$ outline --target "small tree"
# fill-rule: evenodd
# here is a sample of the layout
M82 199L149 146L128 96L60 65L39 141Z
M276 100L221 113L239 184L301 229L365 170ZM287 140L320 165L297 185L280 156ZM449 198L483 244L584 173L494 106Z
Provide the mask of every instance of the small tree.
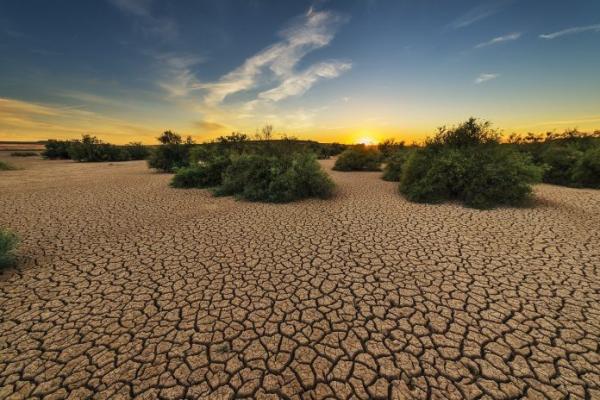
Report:
M172 172L179 168L187 166L189 161L189 154L194 144L193 140L189 135L184 143L181 136L167 129L158 139L161 145L154 149L148 160L149 167L155 169L165 172Z

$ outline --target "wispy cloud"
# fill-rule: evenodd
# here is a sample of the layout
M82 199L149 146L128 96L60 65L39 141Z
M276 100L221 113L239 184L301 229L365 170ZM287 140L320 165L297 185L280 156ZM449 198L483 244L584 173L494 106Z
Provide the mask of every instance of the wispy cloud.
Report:
M583 26L573 27L559 31L547 34L543 34L539 35L540 38L545 39L554 39L563 36L575 34L585 32L591 31L596 32L600 32L600 23L595 25Z
M153 14L152 9L155 0L108 0L122 12L133 16L137 18L140 24L139 27L143 33L158 36L167 39L174 39L178 34L177 24L172 19L165 17L158 17Z
M506 5L512 1L508 0L498 0L496 1L489 1L485 3L479 5L470 10L452 22L449 26L454 29L459 29L467 27L475 23L485 19L495 14L499 11Z
M157 84L164 89L170 98L187 96L192 90L200 84L198 80L193 72L192 67L204 61L202 57L191 55L179 55L171 53L151 53L151 56L157 60L164 68L163 77Z
M314 85L319 79L330 79L335 78L351 68L352 64L348 62L335 61L331 62L324 62L311 66L301 73L293 74L287 78L278 86L272 89L262 92L258 96L259 99L277 102L291 96L299 95L304 93Z
M497 37L485 42L483 42L475 46L475 48L481 48L493 45L510 41L513 41L518 39L521 37L521 33L518 32L514 32L509 34Z
M474 83L479 84L492 80L493 80L499 77L499 74L491 73L482 73L475 79Z
M226 97L236 93L256 88L262 83L273 79L278 82L279 86L261 93L262 99L277 101L290 96L305 93L318 79L338 77L340 73L349 69L351 64L337 61L333 61L314 65L301 72L295 70L296 64L310 52L328 45L334 37L339 25L345 21L344 17L336 13L328 11L316 11L311 8L306 14L296 19L292 25L280 33L281 40L266 48L249 58L239 67L225 75L215 82L201 83L193 88L206 90L205 102L210 105L216 105L224 101Z

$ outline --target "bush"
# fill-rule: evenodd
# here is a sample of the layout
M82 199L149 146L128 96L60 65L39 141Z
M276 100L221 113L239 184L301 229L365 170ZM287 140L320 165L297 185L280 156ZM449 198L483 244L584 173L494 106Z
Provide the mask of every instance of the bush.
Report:
M150 152L148 147L139 142L131 142L126 145L123 148L128 157L125 157L129 160L143 160L149 157Z
M17 236L12 232L6 229L0 228L0 267L5 267L9 265L13 262L13 252L16 247L18 240Z
M334 165L333 169L339 171L380 171L380 155L377 149L363 145L359 145L347 149L339 155Z
M161 144L152 151L148 160L149 167L155 169L165 172L172 172L179 168L188 166L190 151L194 144L190 136L184 143L180 135L177 134L170 131L165 131L158 139Z
M289 157L271 156L259 154L247 154L232 157L231 164L224 172L221 186L216 191L216 195L234 195L250 201L281 202L288 202L299 199L313 197L326 198L330 196L334 187L333 183L326 173L321 169L314 154L308 153L297 153Z
M543 168L533 164L530 157L511 148L499 144L497 134L489 129L489 123L480 123L472 118L465 123L451 130L441 129L436 137L428 141L425 147L414 152L403 167L399 190L411 201L431 203L452 200L462 201L465 205L476 208L489 208L499 205L522 205L529 199L532 192L531 184L542 180Z
M119 146L103 142L94 136L88 135L83 135L81 140L77 140L71 141L68 151L71 159L81 162L93 162L116 161L125 161L129 159L129 154L125 149Z
M17 170L17 168L11 164L1 161L0 162L0 171Z
M410 155L410 151L404 150L399 150L392 154L387 157L387 159L382 177L382 180L399 182L402 174L402 169L404 165L408 159Z
M31 157L38 156L38 154L37 152L29 151L16 151L9 154L13 157Z
M44 158L51 159L70 159L69 148L72 141L55 140L49 139L45 144L45 149L41 154Z
M377 145L377 147L381 155L381 159L385 161L396 154L400 151L404 149L405 143L404 141L399 141L399 142L394 139L387 139Z
M573 169L572 180L581 186L600 189L600 147L595 147L587 150L578 160Z
M561 185L573 185L573 174L574 168L580 158L582 157L583 153L570 146L551 145L541 153L540 160L546 168L543 178L544 182Z
M209 160L191 166L178 169L171 182L171 187L182 188L201 188L214 187L220 185L222 181L222 176L224 171L231 163L229 157L216 157Z

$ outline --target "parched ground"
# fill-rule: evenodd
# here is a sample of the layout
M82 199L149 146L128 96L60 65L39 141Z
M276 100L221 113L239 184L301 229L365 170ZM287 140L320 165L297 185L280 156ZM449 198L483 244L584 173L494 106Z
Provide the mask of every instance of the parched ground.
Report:
M0 225L15 229L22 238L18 269L5 271L0 278L0 399L32 398L255 399L474 399L600 399L600 192L541 185L536 190L539 204L534 208L478 211L451 204L430 206L409 203L397 194L395 184L381 181L376 173L331 173L339 188L336 198L283 205L258 204L213 197L205 190L178 190L167 187L169 176L149 172L143 162L76 164L69 161L10 160L29 169L0 173Z

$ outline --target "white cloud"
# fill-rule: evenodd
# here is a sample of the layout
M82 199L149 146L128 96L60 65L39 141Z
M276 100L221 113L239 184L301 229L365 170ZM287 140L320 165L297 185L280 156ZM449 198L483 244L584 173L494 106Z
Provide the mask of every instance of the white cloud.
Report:
M489 17L495 14L504 6L510 2L509 0L497 0L499 1L488 2L477 6L461 16L452 22L449 26L454 29L459 29L467 27L473 24Z
M475 79L474 83L479 84L495 79L499 77L499 74L489 73L482 73Z
M145 34L156 35L166 39L172 39L176 37L178 33L177 25L172 19L165 17L156 17L152 12L152 7L155 0L108 0L122 12L136 17L141 23L140 28Z
M266 48L244 61L242 65L222 77L218 81L195 85L194 89L206 89L205 102L210 105L216 105L224 101L227 96L255 88L271 74L281 86L266 96L271 99L289 97L283 95L284 92L291 93L295 91L300 94L307 90L310 86L298 89L310 79L306 74L310 71L314 75L325 79L332 69L330 63L327 69L322 63L311 67L299 74L295 73L295 68L299 61L310 52L328 45L332 40L339 25L346 19L335 13L327 11L316 11L311 8L306 14L296 19L294 23L286 29L280 32L281 40ZM347 70L347 67L341 67L337 61L331 61L341 70ZM262 94L271 92L267 91Z
M475 48L481 48L500 43L517 40L521 37L521 33L517 32L514 32L509 34L497 37L494 38L486 42L481 43L475 46Z
M600 23L595 25L574 27L555 32L547 34L543 34L539 35L540 38L545 39L554 39L562 36L575 34L589 31L600 32Z
M330 79L335 78L351 68L352 64L348 62L332 61L334 62L324 62L316 64L297 74L293 74L287 78L278 86L272 89L262 92L258 96L259 99L277 102L291 96L299 95L304 93L308 90L320 79Z

